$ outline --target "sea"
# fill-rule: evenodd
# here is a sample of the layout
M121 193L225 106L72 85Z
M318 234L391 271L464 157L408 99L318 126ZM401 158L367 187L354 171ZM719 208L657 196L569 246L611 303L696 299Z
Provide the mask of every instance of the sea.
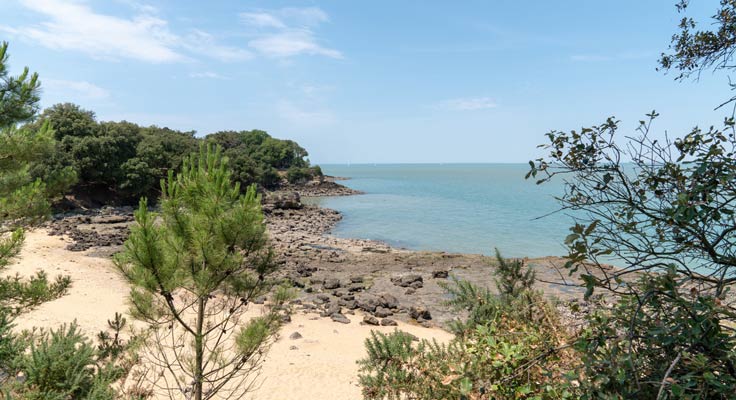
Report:
M529 168L528 164L353 164L349 165L320 165L326 175L349 178L339 183L366 193L354 196L314 198L308 202L340 211L344 216L331 233L337 237L379 240L394 246L408 249L485 254L492 255L497 247L505 257L527 257L559 256L567 254L563 242L575 220L569 214L558 212L559 206L554 197L562 194L562 182L552 182L541 185L524 178Z

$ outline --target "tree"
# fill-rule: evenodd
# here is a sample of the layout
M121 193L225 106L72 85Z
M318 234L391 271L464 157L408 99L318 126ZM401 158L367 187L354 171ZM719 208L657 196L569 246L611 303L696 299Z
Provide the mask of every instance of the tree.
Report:
M6 127L29 120L35 115L38 110L40 84L37 73L29 74L28 66L18 77L9 77L7 63L9 56L7 52L8 46L7 42L0 43L0 127Z
M732 328L736 320L736 310L728 299L736 276L736 123L733 116L725 118L722 128L694 129L677 139L653 138L652 125L659 114L652 112L640 123L636 135L620 137L618 121L612 117L600 125L567 132L553 131L547 134L547 156L531 162L528 178L536 178L539 184L561 178L566 191L558 199L562 209L572 211L577 220L565 242L569 248L567 267L571 273L581 270L587 297L600 288L611 297L613 308L600 308L590 315L588 327L575 344L582 361L577 379L580 398L733 398L732 389L736 383L736 334ZM680 32L673 37L673 53L662 57L660 64L665 70L676 69L682 73L676 79L682 79L706 68L731 68L736 35L736 2L723 0L715 16L715 31L692 32L696 25L692 19L683 19ZM677 5L680 10L688 8L685 0ZM608 263L614 263L621 268L609 268Z
M208 146L185 160L180 173L175 176L172 171L162 185L161 214L148 212L146 199L142 199L124 251L116 257L116 264L133 287L131 291L132 314L150 325L151 338L145 343L149 350L143 355L152 383L174 398L184 395L198 400L213 398L218 392L237 397L250 390L252 373L257 370L271 339L279 328L288 294L286 290L276 290L266 314L244 321L244 314L252 299L268 292L275 283L270 277L276 268L269 248L258 195L253 185L242 195L239 185L231 183L231 174L219 148ZM161 223L154 222L160 217Z

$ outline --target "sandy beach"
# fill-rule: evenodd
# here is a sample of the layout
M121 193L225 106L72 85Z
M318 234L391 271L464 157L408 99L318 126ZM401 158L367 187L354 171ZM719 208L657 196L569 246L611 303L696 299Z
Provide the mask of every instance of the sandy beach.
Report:
M343 325L301 310L292 314L292 320L282 328L279 339L272 346L257 382L259 388L248 398L282 400L298 398L305 399L360 399L357 360L365 355L363 343L372 330L390 332L397 328L411 333L418 337L448 341L452 335L438 328L429 329L399 321L396 327L382 327L362 325L363 312L346 316L353 322ZM69 238L49 235L46 229L29 230L21 255L4 273L28 275L42 269L52 278L58 275L69 275L73 284L65 296L42 305L16 319L17 330L35 327L56 327L76 320L82 330L92 337L106 326L106 321L117 312L125 313L128 286L118 274L109 258L96 254L92 249L80 253L66 249L72 242ZM293 332L298 332L302 338L290 339Z

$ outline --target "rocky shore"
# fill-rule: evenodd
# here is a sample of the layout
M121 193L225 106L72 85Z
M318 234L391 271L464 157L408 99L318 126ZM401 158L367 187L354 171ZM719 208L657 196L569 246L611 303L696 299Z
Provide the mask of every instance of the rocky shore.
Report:
M339 196L352 190L333 182L327 186L317 185L298 192L286 191L271 193L264 197L263 208L269 233L278 258L284 267L280 272L281 277L300 290L300 295L294 304L297 311L314 315L315 318L329 318L338 323L349 323L347 316L360 309L365 315L362 324L392 326L399 320L427 327L442 326L459 315L442 304L447 295L441 285L453 278L465 279L494 288L493 259L482 255L413 251L392 248L384 243L369 240L337 238L328 234L342 217L337 211L304 204L299 200L301 195L320 193L330 195L331 186ZM65 235L73 240L67 249L97 256L108 256L118 251L129 233L129 227L133 220L133 207L106 207L98 209L58 215L46 224L51 235ZM571 314L570 309L585 311L588 307L580 299L582 292L578 289L554 284L561 280L556 268L564 262L557 258L529 259L527 264L537 271L539 289L561 301L561 309L571 321L578 321L580 316ZM569 302L577 303L575 307L566 307Z

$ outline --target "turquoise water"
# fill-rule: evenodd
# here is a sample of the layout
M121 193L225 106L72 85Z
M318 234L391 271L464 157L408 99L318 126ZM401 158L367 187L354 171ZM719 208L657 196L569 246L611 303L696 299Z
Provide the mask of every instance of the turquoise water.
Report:
M491 254L496 246L507 257L562 255L567 252L562 244L572 220L569 216L559 213L540 219L535 219L554 211L558 208L553 196L561 193L562 185L550 183L540 186L523 178L529 167L525 164L454 164L354 165L321 165L325 174L351 178L340 183L366 193L356 196L323 198L315 200L318 204L340 211L345 216L332 232L339 237L381 240L394 246L420 250L436 250L454 252Z

